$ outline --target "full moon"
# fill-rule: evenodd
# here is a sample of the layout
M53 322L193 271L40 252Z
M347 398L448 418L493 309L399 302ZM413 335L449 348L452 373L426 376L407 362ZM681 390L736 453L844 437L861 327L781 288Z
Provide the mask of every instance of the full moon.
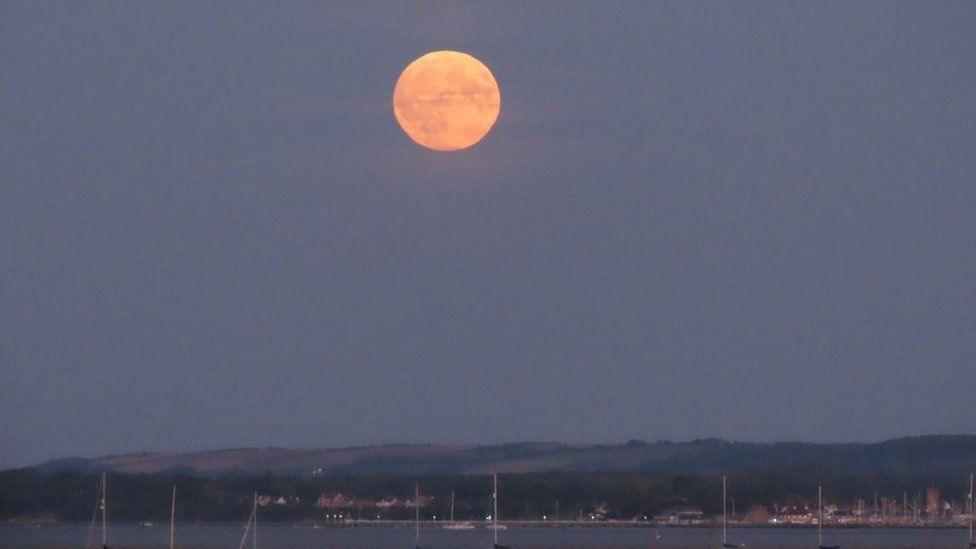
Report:
M490 131L498 116L500 108L500 93L498 85L489 69L477 59L467 54L454 51L435 51L418 58L406 67L397 81L393 95L394 114L402 129L418 144L437 151L453 151L467 148L477 143Z

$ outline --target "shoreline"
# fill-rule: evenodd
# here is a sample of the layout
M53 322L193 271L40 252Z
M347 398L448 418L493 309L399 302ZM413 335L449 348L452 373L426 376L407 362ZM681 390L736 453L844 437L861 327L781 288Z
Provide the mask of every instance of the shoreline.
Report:
M594 521L516 520L500 522L507 528L572 528L589 529L610 528L706 530L722 529L721 523L694 524L685 525L656 523L648 521ZM287 521L262 523L264 527L301 527L317 529L340 529L390 527L395 528L416 526L413 520L348 520L344 521ZM826 530L967 530L967 525L943 524L939 525L851 524L845 525L824 525ZM38 519L14 519L0 522L0 527L16 527L37 528L63 526L89 526L88 522L80 521L76 522ZM728 530L816 530L818 525L802 524L728 524ZM163 521L157 522L148 521L140 522L108 522L114 526L146 528L168 528L168 522ZM231 526L242 526L237 522L185 522L182 527ZM456 521L471 524L477 530L491 530L491 523L483 521ZM429 521L420 522L422 528L437 528L451 523L447 521Z

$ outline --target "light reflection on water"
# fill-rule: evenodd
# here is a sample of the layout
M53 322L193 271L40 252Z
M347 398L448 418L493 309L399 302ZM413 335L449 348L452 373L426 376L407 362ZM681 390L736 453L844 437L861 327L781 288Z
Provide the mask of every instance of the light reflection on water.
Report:
M516 549L597 548L623 549L636 548L684 549L721 547L721 531L706 529L662 528L658 540L652 528L569 528L513 527L500 533L501 542ZM317 548L354 549L413 548L414 534L413 526L356 527L328 527L317 529L306 526L280 525L259 525L258 544L261 549L294 549ZM954 549L966 546L966 532L962 530L921 530L887 529L829 530L825 531L825 543L849 549ZM76 549L85 545L88 537L88 525L52 525L39 528L5 525L0 527L0 548L23 549ZM817 544L816 531L808 529L734 529L729 532L729 542L743 543L750 549L816 548ZM244 528L236 525L185 525L177 528L176 546L183 549L235 549L239 544ZM168 549L168 525L158 525L148 528L132 525L110 525L109 544L113 549ZM426 548L486 548L491 546L491 531L484 528L467 531L447 531L428 525L422 531L422 546Z

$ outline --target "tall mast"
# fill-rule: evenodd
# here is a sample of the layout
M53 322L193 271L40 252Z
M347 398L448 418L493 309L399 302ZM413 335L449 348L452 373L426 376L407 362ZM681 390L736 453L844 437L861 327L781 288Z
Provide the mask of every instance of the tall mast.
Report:
M493 523L494 545L498 546L498 499L497 476L497 472L493 476Z
M91 549L94 539L94 533L97 522L98 514L101 504L101 487L99 484L99 491L96 497L96 504L95 504L88 534L86 549Z
M976 509L974 509L974 477L976 474L971 473L970 477L969 496L969 542L971 547L973 547L974 537L974 519L973 515L976 514Z
M252 512L249 517L245 527L244 532L238 549L244 549L248 535L253 525L256 529L257 492L254 492L254 502L252 506ZM255 547L256 545L256 532L253 541Z
M171 510L170 533L170 543L169 545L170 549L174 549L174 539L175 517L175 509L176 487L174 483L172 493Z
M907 494L907 490L903 491L903 520L904 522L908 522L908 509Z
M455 520L454 516L455 498L455 493L452 489L451 496L450 521L453 524Z
M723 514L723 545L727 544L727 518L726 511L727 485L727 481L726 476L723 476L722 496Z
M819 509L818 530L818 545L822 546L823 544L822 532L823 520L822 488L822 486L818 486L818 505Z
M252 510L253 518L252 541L252 549L257 549L257 491L254 492Z
M420 548L420 525L419 512L420 504L419 487L419 483L415 485L415 547Z
M102 543L103 547L107 547L106 511L106 473L102 473L102 493L101 504L102 516Z

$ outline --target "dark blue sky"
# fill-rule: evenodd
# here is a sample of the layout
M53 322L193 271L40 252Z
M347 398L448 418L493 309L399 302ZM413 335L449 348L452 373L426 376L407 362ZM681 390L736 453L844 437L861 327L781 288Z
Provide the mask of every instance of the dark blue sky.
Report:
M326 446L390 442L605 441L716 436L738 439L871 440L905 434L976 431L976 69L976 4L969 2L568 3L390 4L4 2L0 23L0 467L63 456L259 445ZM473 149L447 155L421 149L403 134L392 117L391 90L403 66L435 48L468 51L492 68L502 90L502 113L493 131Z

